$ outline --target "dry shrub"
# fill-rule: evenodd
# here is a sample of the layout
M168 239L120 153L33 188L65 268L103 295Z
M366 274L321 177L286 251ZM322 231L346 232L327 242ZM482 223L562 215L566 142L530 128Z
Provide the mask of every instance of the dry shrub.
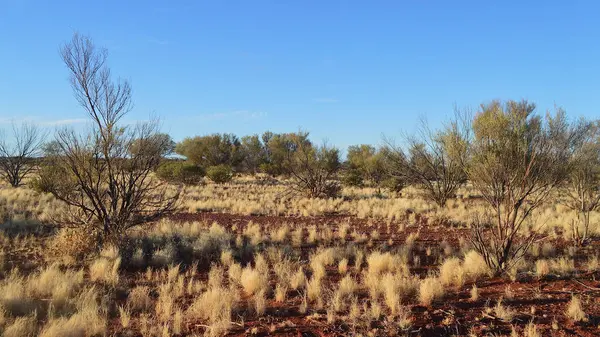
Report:
M594 272L598 270L600 266L600 263L598 255L594 255L589 257L587 262L586 264L586 268L588 272Z
M287 241L290 234L290 231L288 226L284 224L271 234L271 239L272 241L282 243Z
M474 281L486 275L490 274L490 271L482 255L474 250L470 250L465 254L463 264L463 268L470 280Z
M535 273L537 277L542 278L549 274L551 272L550 263L545 259L538 259L535 264Z
M149 287L145 286L137 286L131 290L128 296L127 304L132 311L137 312L145 312L151 307L152 301L150 297L150 291Z
M37 303L27 296L26 291L26 280L21 276L17 270L11 270L11 271L6 278L0 281L0 305L2 305L5 311L12 316L22 316L32 314L37 308Z
M287 294L288 289L287 286L280 283L279 282L276 286L275 291L275 301L278 303L282 303L286 300Z
M500 298L497 302L496 306L494 308L494 312L496 317L506 322L511 322L516 314L514 310L509 307L503 305L502 302L502 298Z
M558 274L561 275L568 275L572 274L575 270L574 260L565 257L561 257L561 258L554 259L550 261L551 268L553 272Z
M117 247L108 247L102 251L99 257L92 261L89 267L90 281L101 281L115 286L119 280L119 269L121 261Z
M12 324L8 325L3 332L3 337L31 337L35 336L37 332L36 325L36 320L35 316L30 316L28 317L19 317L14 320Z
M228 249L221 252L220 260L223 265L225 266L229 266L235 262L233 256L233 252L229 249Z
M398 275L391 273L386 273L382 278L367 275L365 280L368 284L369 291L372 301L376 301L378 297L378 293L383 293L384 301L394 316L398 314L399 306L402 300L406 300L415 296L419 288L419 281L418 277L414 277Z
M208 287L216 289L221 288L222 285L224 280L223 269L221 266L216 265L212 265L209 271L208 278Z
M532 322L534 321L530 321L525 327L523 332L523 336L526 337L542 337L542 335L537 328L537 326Z
M470 300L474 302L478 300L479 298L479 292L478 287L474 284L470 292Z
M419 288L419 301L422 305L427 306L431 305L435 300L441 299L444 295L445 291L443 286L440 280L436 277L429 276L421 281Z
M401 256L394 255L388 252L384 253L376 251L370 254L367 258L368 268L368 272L376 275L381 274L387 272L394 272L399 271L403 275L409 275L409 270L407 264L399 257Z
M260 225L255 223L249 222L243 232L243 235L249 238L250 240L251 245L256 246L263 242L265 240L264 239L262 235L262 231Z
M440 268L440 274L439 278L444 286L453 285L457 287L462 287L465 282L465 272L463 268L459 259L455 257L451 257L444 261Z
M349 275L346 275L345 277L341 279L338 285L338 290L340 294L340 295L344 296L351 295L358 289L358 285L354 278Z
M338 267L338 271L341 275L345 275L347 273L348 269L348 259L346 258L344 258L339 262Z
M320 301L321 299L322 288L320 279L316 279L313 277L306 285L307 291L307 295L309 300L314 302L315 301Z
M46 297L51 296L54 304L60 303L64 303L83 282L84 274L83 270L75 271L69 270L62 272L57 264L51 264L39 273L30 277L27 282L27 290L31 296L40 297Z
M262 316L265 313L266 309L266 291L264 288L254 294L255 310L255 311L258 316Z
M304 273L304 271L302 267L300 267L292 276L290 280L290 285L291 289L296 290L297 290L304 287L306 282L306 277Z
M277 278L278 282L289 286L290 281L293 271L296 267L294 263L287 258L279 257L275 263L274 261L273 269Z
M584 322L588 320L587 315L583 310L581 301L579 297L575 295L571 299L568 304L566 312L566 316L575 322Z
M229 266L228 273L228 277L230 281L230 284L235 284L239 285L241 281L242 273L242 268L240 264L238 263L234 263Z
M92 287L82 291L75 300L77 312L66 319L66 317L52 318L45 324L40 334L41 337L83 337L88 336L101 335L106 332L106 307L99 305L99 295L96 288Z
M268 286L268 273L263 273L258 270L258 268L253 268L250 266L248 266L243 269L241 276L240 282L246 294L252 295L265 290Z
M8 314L2 305L0 303L0 330L7 322L8 318Z
M130 309L127 308L122 306L118 306L120 320L122 328L127 328L130 326L131 318L131 314Z
M174 334L178 335L182 334L183 330L183 313L181 309L182 308L177 308L173 317L172 328Z
M72 263L79 261L87 255L93 252L97 245L97 239L95 235L85 228L61 228L56 235L54 235L48 245L50 248L49 252L53 256L61 259L65 263Z
M218 287L212 287L201 295L196 297L186 312L186 316L191 319L198 319L206 321L209 325L208 334L212 336L220 336L229 330L232 320L232 313L236 306L239 300L239 296L234 290Z
M161 322L165 323L169 321L174 311L175 307L175 297L173 294L173 287L171 283L160 284L158 291L159 295L156 303L155 310L156 316L159 320Z

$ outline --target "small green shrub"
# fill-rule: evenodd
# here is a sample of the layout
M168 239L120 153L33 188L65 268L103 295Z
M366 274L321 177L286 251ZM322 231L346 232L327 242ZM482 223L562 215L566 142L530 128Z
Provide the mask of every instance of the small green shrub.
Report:
M186 162L178 162L168 162L164 163L157 168L156 173L158 177L162 179L167 181L180 183L193 185L202 182L202 177L206 174L202 168L190 163Z
M74 188L74 183L76 179L73 173L67 171L62 168L51 163L43 163L39 168L37 176L31 179L29 186L38 193L49 193L56 190L68 190Z
M343 184L347 186L362 186L363 184L363 179L362 174L359 170L353 169L348 169L344 174L342 180Z
M406 186L406 182L402 179L397 177L392 177L388 179L387 179L382 182L382 187L386 188L393 192L400 192Z
M229 182L233 177L233 175L231 167L224 165L219 165L215 166L212 166L208 168L206 173L208 178L214 182L219 184Z

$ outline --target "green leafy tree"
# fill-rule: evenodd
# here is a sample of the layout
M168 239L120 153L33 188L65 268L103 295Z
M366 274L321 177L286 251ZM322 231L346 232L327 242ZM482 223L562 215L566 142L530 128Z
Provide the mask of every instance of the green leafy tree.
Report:
M187 138L175 146L175 152L185 157L198 166L203 167L207 167L221 165L226 165L238 169L243 160L243 153L241 150L241 143L237 136L230 134L213 134L205 136L198 136L191 138Z
M248 173L254 174L259 172L261 165L266 164L267 158L266 151L261 139L258 135L251 135L243 137L241 141L241 145L243 156L242 166L244 171Z
M286 164L291 154L295 152L298 148L298 144L310 143L307 132L276 134L269 132L265 132L262 136L263 142L265 149L265 161L261 166L261 170L266 173L274 176L279 175L290 175L291 172Z

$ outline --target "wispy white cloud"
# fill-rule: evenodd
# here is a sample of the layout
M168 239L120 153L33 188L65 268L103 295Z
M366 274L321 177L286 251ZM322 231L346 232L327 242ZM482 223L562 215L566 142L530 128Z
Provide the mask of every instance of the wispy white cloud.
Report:
M325 98L317 98L313 99L314 102L323 103L335 103L339 102L339 100L335 98L327 97L323 97Z

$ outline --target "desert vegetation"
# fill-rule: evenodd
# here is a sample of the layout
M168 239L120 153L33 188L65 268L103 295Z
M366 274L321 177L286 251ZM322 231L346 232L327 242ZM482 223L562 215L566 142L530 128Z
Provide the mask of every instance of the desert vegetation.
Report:
M312 142L308 131L248 135L218 134L194 136L176 143L159 129L157 121L133 125L122 122L134 102L129 82L114 79L107 62L108 54L87 37L77 34L60 49L76 99L90 123L85 134L61 127L52 135L31 125L15 126L0 140L0 330L3 336L204 336L240 335L321 336L517 336L566 335L595 336L600 332L600 281L600 140L598 121L575 119L561 109L543 114L531 101L487 101L473 112L457 111L454 118L436 130L423 122L420 131L395 144L385 139L381 147L364 144L350 146L345 159L334 145Z

